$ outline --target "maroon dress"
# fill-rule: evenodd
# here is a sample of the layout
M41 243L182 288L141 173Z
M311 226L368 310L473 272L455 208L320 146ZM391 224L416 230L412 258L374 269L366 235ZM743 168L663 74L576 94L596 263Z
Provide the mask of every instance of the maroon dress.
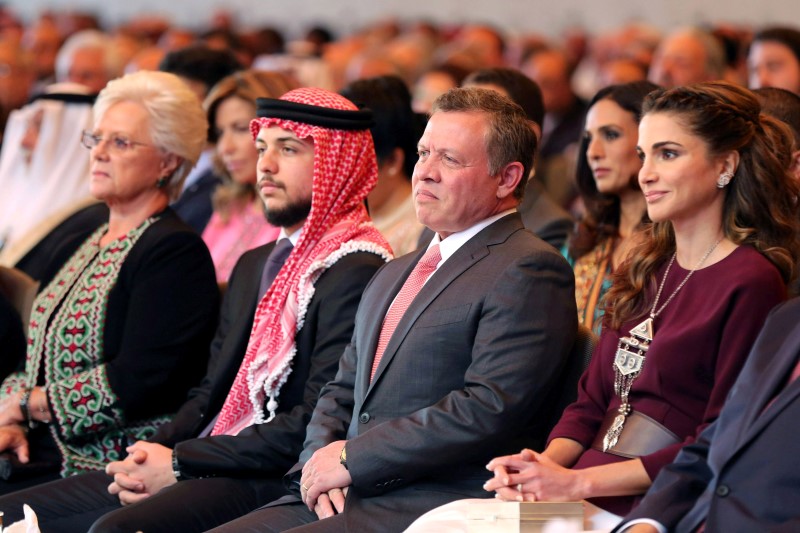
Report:
M654 321L654 335L641 374L633 383L629 397L632 408L658 421L678 436L682 442L641 457L644 466L652 481L662 467L672 462L681 446L692 442L701 431L717 417L761 327L771 309L786 298L786 287L777 268L751 246L740 246L722 261L697 271ZM591 445L607 412L618 407L621 399L614 393L614 374L613 363L620 336L627 336L629 331L645 319L645 315L624 324L620 330L604 329L588 369L579 381L578 400L567 408L548 439L568 438L579 442L585 449L574 468L584 468L628 460L622 457L592 449ZM625 515L641 497L628 496L589 499L593 503L617 515ZM674 262L664 286L658 307L667 300L689 272ZM666 269L664 264L656 278L660 284ZM647 300L652 303L655 290Z

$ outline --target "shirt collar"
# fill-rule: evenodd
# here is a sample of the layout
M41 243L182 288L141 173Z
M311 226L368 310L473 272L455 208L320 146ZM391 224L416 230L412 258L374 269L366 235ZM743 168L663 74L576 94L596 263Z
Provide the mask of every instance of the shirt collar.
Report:
M511 208L488 218L462 231L451 234L442 241L437 232L429 244L428 248L438 243L440 247L441 260L438 265L437 269L462 246L478 233L489 225L503 217L516 211L516 208Z
M300 236L302 230L302 226L290 235L287 234L285 228L280 228L280 233L278 239L279 240L283 238L288 238L294 247L296 245Z
M182 187L184 191L189 187L199 180L202 175L208 170L212 168L214 149L210 148L203 151L194 167L187 176Z

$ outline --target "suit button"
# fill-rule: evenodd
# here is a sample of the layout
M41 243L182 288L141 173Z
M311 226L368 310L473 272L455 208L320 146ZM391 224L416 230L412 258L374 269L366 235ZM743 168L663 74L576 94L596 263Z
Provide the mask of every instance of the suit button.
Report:
M716 488L715 492L717 496L721 497L725 497L729 495L730 491L729 487L725 485L720 485Z
M365 424L369 422L371 418L371 416L366 412L359 414L359 422L363 424Z

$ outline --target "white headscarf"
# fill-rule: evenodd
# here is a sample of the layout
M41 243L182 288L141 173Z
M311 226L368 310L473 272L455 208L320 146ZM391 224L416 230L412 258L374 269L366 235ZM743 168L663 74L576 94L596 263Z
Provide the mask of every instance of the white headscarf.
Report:
M80 144L81 132L92 127L92 103L81 103L67 102L54 99L51 93L17 110L12 112L8 121L0 155L0 239L6 238L6 247L23 237L51 215L86 199L89 195L89 156L87 150ZM40 109L43 113L38 140L28 163L21 143L29 122ZM59 83L57 89L64 89Z

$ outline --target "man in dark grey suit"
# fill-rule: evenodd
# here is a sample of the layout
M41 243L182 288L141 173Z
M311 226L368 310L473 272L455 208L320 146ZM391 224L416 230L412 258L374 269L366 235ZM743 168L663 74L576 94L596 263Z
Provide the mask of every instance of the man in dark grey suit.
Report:
M323 388L309 425L303 454L286 479L295 494L218 529L222 531L279 531L305 524L299 531L400 531L429 509L460 498L488 496L481 488L488 476L484 466L491 457L544 437L551 387L556 385L577 331L573 273L561 256L523 227L517 209L537 141L522 109L493 91L482 89L455 89L440 97L419 144L419 158L412 181L418 218L437 233L429 248L388 263L369 283L359 307L353 339L341 359L337 377ZM419 265L436 266L426 281L419 273ZM408 295L413 282L425 282L415 297ZM405 312L395 312L394 306L406 306Z
M800 481L798 425L800 418L800 309L800 299L796 298L775 309L766 322L717 420L703 431L695 443L685 447L671 464L661 471L642 502L617 530L627 532L695 532L702 526L706 532L800 532Z

